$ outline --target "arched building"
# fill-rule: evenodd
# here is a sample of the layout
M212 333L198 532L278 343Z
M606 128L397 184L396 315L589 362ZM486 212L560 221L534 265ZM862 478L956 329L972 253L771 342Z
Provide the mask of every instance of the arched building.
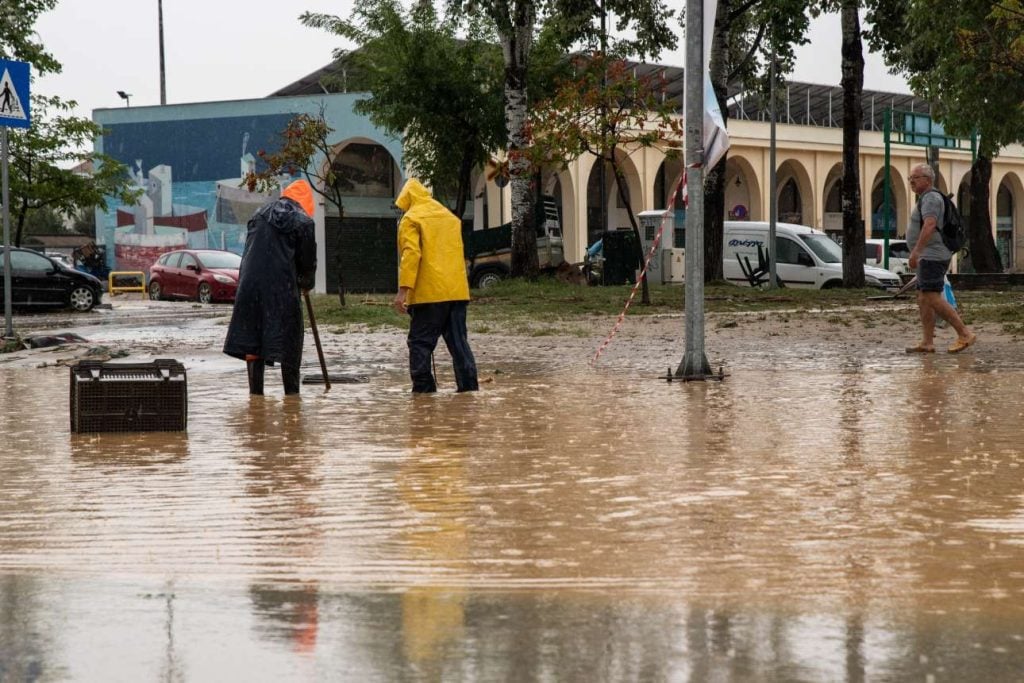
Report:
M341 281L351 291L393 291L396 285L395 212L392 204L405 178L401 141L379 129L352 108L364 93L328 93L326 86L342 67L334 62L263 99L96 110L93 119L107 131L95 147L127 165L145 193L135 205L97 209L97 242L108 246L108 264L117 269L145 270L161 252L185 246L242 250L248 217L271 196L252 193L239 185L246 171L258 165L261 150L274 150L280 133L295 114L323 115L331 129L329 154L314 159L313 171L332 164L338 172L344 215L330 202L320 199L316 217L319 264L316 291L336 291ZM841 88L790 82L777 115L776 171L778 219L834 232L841 230L840 184L842 172ZM566 259L577 263L604 229L629 226L629 217L610 173L602 174L594 156L585 155L560 168L542 169L540 191L553 197L560 212ZM726 219L766 220L769 213L770 147L768 114L757 98L737 90L729 97L729 131L732 143L726 167ZM910 95L864 92L859 158L863 217L867 234L879 236L884 222L885 147L882 129L885 111L892 109L928 116L928 103ZM1024 148L1015 144L993 160L989 206L996 243L1007 270L1016 271L1024 261ZM626 178L626 193L635 213L679 204L671 195L684 165L659 147L619 149L616 161ZM480 168L474 173L472 198L463 218L480 231L511 220L510 188ZM892 237L904 234L914 200L906 181L912 167L925 159L925 147L894 143L890 151L890 211L895 227ZM953 191L963 213L970 214L969 176L972 159L970 149L941 149L937 187L944 192ZM662 72L670 99L682 92L682 69L637 63L637 72Z
M777 112L776 149L777 215L780 221L804 224L833 233L842 231L840 195L842 172L841 88L790 82ZM727 220L768 220L770 197L770 118L758 100L737 92L730 97L728 126L731 142L726 169L725 211ZM866 235L881 237L885 228L883 207L885 170L884 117L889 109L925 118L931 113L928 102L910 95L865 91L862 98L863 118L859 154L862 209ZM602 229L599 176L594 156L583 156L557 172L545 172L544 192L555 195L562 209L566 259L578 261ZM994 158L989 203L995 239L1005 268L1014 272L1024 261L1024 212L1016 210L1024 199L1024 146L1011 145ZM667 207L669 193L682 168L681 161L667 157L663 148L627 148L619 152L634 212ZM925 161L926 147L900 143L892 136L889 161L891 236L904 235L915 200L907 180L913 166ZM956 187L955 199L965 215L970 215L969 176L973 157L967 140L960 148L942 148L939 153L937 187L945 193ZM480 179L476 195L485 192L488 213L475 212L475 227L498 224L493 208L501 204L500 189ZM610 179L611 174L606 174L607 229L629 225ZM682 87L682 69L641 64L642 69L663 69L670 94L677 97ZM503 190L507 221L508 189Z

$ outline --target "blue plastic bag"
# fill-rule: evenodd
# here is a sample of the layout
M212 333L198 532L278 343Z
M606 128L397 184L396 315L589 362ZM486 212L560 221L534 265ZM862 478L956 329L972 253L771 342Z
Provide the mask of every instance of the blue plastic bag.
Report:
M957 309L957 302L950 282L947 276L944 276L943 298L955 309Z

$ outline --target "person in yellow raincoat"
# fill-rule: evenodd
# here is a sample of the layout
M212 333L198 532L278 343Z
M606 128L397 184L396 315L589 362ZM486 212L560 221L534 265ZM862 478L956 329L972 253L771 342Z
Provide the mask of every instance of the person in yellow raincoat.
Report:
M469 288L459 219L431 196L430 192L416 179L408 179L395 202L396 206L404 213L398 229L399 269L399 290L394 300L394 308L401 313L408 312L412 318L407 340L413 393L436 392L436 382L431 368L432 355L439 337L443 338L452 358L458 392L478 390L478 380L475 359L469 344L466 324Z

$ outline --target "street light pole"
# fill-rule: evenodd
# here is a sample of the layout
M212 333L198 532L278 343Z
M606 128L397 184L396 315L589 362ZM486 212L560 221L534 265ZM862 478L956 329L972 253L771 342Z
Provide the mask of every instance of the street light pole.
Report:
M777 287L776 248L777 222L777 188L776 155L776 58L774 39L774 31L771 35L772 42L770 72L769 108L770 114L770 146L769 163L770 167L769 186L769 234L768 243L769 277L768 289L773 289Z
M704 322L704 168L704 141L703 128L704 106L704 15L703 0L686 0L686 50L684 116L685 128L685 168L688 199L685 222L685 354L674 375L685 380L706 380L710 375L710 366L705 355Z
M4 339L10 339L14 338L12 315L12 300L10 248L9 199L8 142L8 134L7 127L0 127L0 150L2 169L2 197L0 201L2 201L3 243L4 248L3 261L4 307L5 326Z
M159 57L160 79L160 104L165 106L166 102L165 70L164 49L164 34L163 27L162 0L158 0L158 14L159 36Z

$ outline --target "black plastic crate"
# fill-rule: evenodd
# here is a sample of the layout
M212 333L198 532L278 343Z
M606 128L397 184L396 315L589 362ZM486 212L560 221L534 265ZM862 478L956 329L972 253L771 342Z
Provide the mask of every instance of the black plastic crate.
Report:
M96 361L81 361L70 369L70 423L72 432L183 431L187 429L187 379L184 367L178 360L158 359L147 363L116 363Z

